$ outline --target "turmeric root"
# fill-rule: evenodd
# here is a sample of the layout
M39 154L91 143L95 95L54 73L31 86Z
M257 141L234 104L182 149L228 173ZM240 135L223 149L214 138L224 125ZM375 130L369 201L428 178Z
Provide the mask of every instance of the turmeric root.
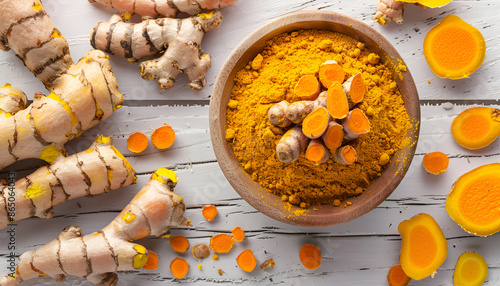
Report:
M11 115L25 108L27 104L27 98L24 92L17 88L13 87L9 84L7 84L0 88L0 115L3 113L10 113Z
M17 285L26 280L47 275L51 277L57 282L64 282L66 274L85 278L96 285L115 285L118 279L116 271L140 269L148 264L149 252L145 247L131 242L151 235L156 236L161 236L169 232L170 227L188 226L189 222L183 217L185 205L182 199L172 192L177 182L175 173L166 169L158 169L146 185L110 224L100 231L83 236L81 228L74 226L66 227L58 238L37 249L26 252L19 257L19 263L15 271L0 279L0 285L9 286Z
M234 238L233 238L227 234L222 233L224 234L220 234L213 236L210 240L210 248L214 250L215 252L220 253L225 253L229 252L232 248L235 242Z
M321 86L318 80L315 75L305 75L300 78L295 87L294 90L295 95L302 100L316 100L321 91Z
M302 124L302 131L306 137L312 139L316 139L322 136L326 130L331 119L329 113L325 107L319 107L309 114L304 120Z
M315 139L311 140L307 148L306 153L305 155L307 159L315 163L316 165L324 163L329 159L330 155L329 149L326 147L321 139Z
M60 156L54 160L53 165L41 167L33 173L15 183L13 190L6 186L0 188L0 229L5 228L8 223L35 216L47 219L54 217L53 207L65 201L83 196L93 196L135 183L135 172L133 168L118 150L113 147L111 137L101 137L97 138L90 148L84 151L68 157ZM7 207L11 197L15 198L16 207L15 212L7 212Z
M296 126L286 132L282 137L278 143L276 149L277 156L279 160L285 163L293 162L297 160L302 152L304 152L307 146L309 139L305 136L300 127Z
M173 250L177 252L185 252L189 247L189 242L185 236L179 235L178 236L174 236L170 238L170 244Z
M201 44L203 36L206 32L218 29L222 20L222 15L218 10L209 13L201 14L184 19L177 19L161 18L154 20L145 20L137 24L125 23L119 15L113 15L109 22L100 22L95 26L91 35L91 45L100 50L127 58L130 62L134 62L142 58L160 53L164 53L160 58L142 62L140 66L141 75L145 80L157 79L162 89L167 89L173 86L178 73L186 73L189 79L189 86L196 91L203 89L206 84L205 75L211 65L210 55L201 53Z
M175 278L180 279L184 278L187 273L188 273L189 269L189 265L184 259L177 257L171 263L169 267L171 271L171 272Z
M178 0L174 1L166 0L88 0L92 3L97 2L107 7L113 8L119 11L125 19L129 19L134 14L138 14L147 17L155 17L160 16L172 18L176 17L179 12L183 12L191 15L195 15L199 13L203 10L212 10L222 8L234 2L234 0Z
M313 101L298 101L290 104L286 109L286 118L292 122L292 123L299 124L305 119L305 117L315 110L320 107L327 107L327 92L323 92L319 94L317 99Z
M287 127L293 123L286 117L286 111L289 105L291 104L284 100L280 102L275 104L269 109L268 114L268 119L272 125L279 127Z
M151 134L151 141L152 143L156 148L161 150L169 148L172 146L175 140L175 132L171 126L166 124L162 124L162 125L154 129L152 133Z
M327 129L323 135L322 134L322 139L326 146L328 148L331 150L335 150L340 147L343 141L344 134L342 125L334 121L330 121L328 125Z
M140 153L146 149L149 143L149 141L147 137L144 133L140 132L135 132L130 135L129 136L127 140L127 145L129 150L134 153Z
M356 108L348 112L348 116L344 119L343 118L342 122L344 133L344 140L349 141L357 138L361 135L368 133L370 130L370 124L368 119L364 113L361 109Z
M347 97L340 82L334 81L328 89L326 99L326 107L331 116L335 119L342 119L348 116L349 110L349 105Z
M299 254L299 258L301 262L306 269L313 270L317 269L321 264L321 252L319 248L315 245L311 244L304 244L300 249Z
M403 24L403 6L404 2L396 0L379 0L377 7L377 11L373 19L377 21L379 24L384 25L388 23L392 20L399 24Z
M349 105L349 109L352 109L356 104L361 102L364 98L364 95L366 91L366 87L363 80L361 73L357 73L342 84L343 89L348 99Z
M355 150L352 146L348 145L347 145L340 147L334 155L335 160L340 164L344 165L348 165L354 163L357 159L357 154Z

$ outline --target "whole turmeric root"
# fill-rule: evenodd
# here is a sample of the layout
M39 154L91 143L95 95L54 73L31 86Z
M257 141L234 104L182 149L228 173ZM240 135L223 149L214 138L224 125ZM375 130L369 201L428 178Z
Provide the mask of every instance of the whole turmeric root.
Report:
M388 23L393 20L398 24L403 24L403 12L404 14L403 5L405 3L397 0L379 0L377 7L377 11L373 19L376 20L379 24L384 25Z
M212 10L222 8L233 3L235 0L178 0L174 1L168 0L88 0L92 3L97 2L107 7L113 8L119 11L127 21L133 14L137 14L148 17L155 17L160 16L172 18L176 17L179 12L183 12L191 15L195 15L199 13L203 10Z
M218 10L209 13L201 14L184 19L177 19L161 18L154 20L145 20L137 24L126 23L119 15L113 15L109 22L100 22L95 26L91 35L91 45L100 50L125 57L132 63L142 58L164 52L160 58L143 62L140 65L141 76L146 80L157 79L162 89L167 89L173 86L178 73L186 73L189 79L189 86L196 91L203 89L206 84L205 75L211 65L210 55L201 53L201 44L203 36L206 32L218 29L222 20L222 15Z
M48 275L58 282L63 282L68 274L85 278L96 285L116 285L118 280L116 271L139 269L146 265L150 254L146 248L131 242L152 235L157 237L169 233L169 227L189 226L191 224L184 217L185 205L182 199L172 192L177 180L175 173L166 169L158 169L146 185L110 224L100 231L83 236L81 228L74 226L70 226L64 229L58 238L37 249L26 252L19 257L19 263L15 271L0 279L0 285L5 286L17 285L26 280Z
M89 149L68 157L58 156L52 165L42 167L26 177L16 181L15 186L0 186L0 229L4 228L11 222L35 216L47 219L54 217L53 207L67 200L83 196L93 196L135 183L135 172L133 168L118 150L113 147L111 138L99 136ZM15 202L15 211L11 211L10 202Z

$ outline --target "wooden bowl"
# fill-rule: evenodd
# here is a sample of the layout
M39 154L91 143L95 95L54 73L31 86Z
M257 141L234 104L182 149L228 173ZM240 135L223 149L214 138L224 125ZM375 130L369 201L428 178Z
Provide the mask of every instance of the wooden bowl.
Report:
M404 177L414 155L419 131L419 124L414 124L413 128L408 131L407 136L411 138L411 147L398 151L392 158L390 163L380 177L373 182L363 194L353 199L348 199L353 204L348 207L335 207L331 205L323 205L313 206L316 210L310 210L306 215L300 216L292 215L284 209L284 204L278 196L271 193L256 183L245 173L230 147L225 140L226 120L226 112L235 74L263 50L267 41L282 33L303 29L323 29L342 33L350 36L359 41L364 42L367 48L381 56L382 62L403 60L394 47L382 35L372 28L358 20L338 13L323 11L300 11L284 15L267 23L245 38L234 50L224 64L216 80L211 99L209 114L211 139L218 162L226 178L243 199L255 208L264 214L279 221L294 225L311 227L328 226L347 222L365 214L376 207L392 193ZM405 71L402 79L395 78L403 98L406 109L412 123L420 122L420 108L417 90L410 72Z

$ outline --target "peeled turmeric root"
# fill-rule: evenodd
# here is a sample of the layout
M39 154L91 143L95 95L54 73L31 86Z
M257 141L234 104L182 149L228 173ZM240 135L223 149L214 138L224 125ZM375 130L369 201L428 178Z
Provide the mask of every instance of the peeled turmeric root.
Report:
M184 19L161 18L154 20L145 20L137 24L126 23L119 15L113 15L109 22L100 22L95 26L91 35L91 45L100 50L125 57L132 63L142 58L160 53L164 53L160 58L142 62L140 66L141 75L145 80L157 79L162 89L167 89L173 86L178 73L186 73L189 79L189 86L194 90L198 91L204 88L206 84L205 75L211 65L211 59L209 54L202 54L201 49L202 38L206 32L218 29L222 20L222 15L218 10Z
M17 181L12 189L8 186L0 186L0 229L5 228L9 223L34 216L47 219L52 218L54 214L53 207L65 201L83 196L93 196L135 183L135 172L133 168L118 150L113 147L111 138L99 136L89 149L68 157L58 156L52 165L42 167L26 177ZM11 197L15 198L16 207L15 212L7 212L7 207Z
M110 224L100 231L83 236L81 228L74 226L66 227L58 238L37 249L23 253L19 258L19 262L15 273L11 273L0 279L0 285L7 286L17 285L26 280L48 275L58 282L63 282L67 274L85 278L98 286L115 285L118 279L116 271L139 269L143 267L150 267L148 250L144 247L131 242L151 235L159 237L169 232L170 227L189 226L189 222L183 217L185 206L182 198L173 193L173 189L177 182L175 173L166 169L158 169L146 185Z

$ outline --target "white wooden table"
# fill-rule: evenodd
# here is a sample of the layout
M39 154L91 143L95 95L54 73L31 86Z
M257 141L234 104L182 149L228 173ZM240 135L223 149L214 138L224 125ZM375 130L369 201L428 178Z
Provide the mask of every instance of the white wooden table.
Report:
M465 251L475 251L484 255L490 270L486 285L500 285L500 250L497 235L484 238L468 235L449 218L444 207L445 199L454 180L464 173L482 164L498 162L500 155L500 140L479 151L466 150L455 143L450 133L451 120L464 109L476 105L499 106L500 86L500 4L498 0L482 1L455 1L441 9L423 9L410 5L405 8L405 24L380 26L371 20L377 4L377 0L283 0L279 1L257 0L237 0L234 4L223 9L224 20L219 30L207 34L202 47L213 59L206 89L197 93L188 89L186 79L182 74L172 90L162 91L154 81L146 82L140 78L137 64L129 64L125 59L112 56L111 61L126 104L107 120L68 144L67 148L70 154L86 149L98 133L112 136L118 149L124 153L138 172L138 184L96 197L75 199L56 207L56 216L53 220L29 219L17 223L16 251L20 253L40 246L55 238L64 227L72 224L81 226L86 234L100 229L112 220L145 183L156 168L165 167L175 170L179 178L176 192L184 198L187 204L186 216L194 222L194 229L173 229L173 235L186 235L191 244L208 243L212 235L229 231L236 226L243 226L247 236L243 243L237 243L229 254L220 256L220 261L203 260L203 270L198 270L198 262L188 253L181 255L192 265L187 277L181 280L174 279L168 268L171 260L178 255L171 250L168 241L155 238L145 239L139 242L158 252L161 257L159 270L121 272L119 285L162 285L166 282L191 284L296 285L386 285L386 276L390 266L398 260L401 240L397 230L398 223L420 212L430 213L440 225L448 241L448 257L435 278L413 281L410 285L452 285L452 274L458 256ZM242 200L225 179L214 157L208 130L208 104L215 77L229 53L245 36L268 20L286 13L304 9L336 11L357 18L372 26L388 38L404 58L414 78L420 94L422 114L421 131L416 155L405 179L387 200L367 215L346 224L324 228L300 228L277 222L261 214ZM432 73L423 56L422 45L426 32L446 15L452 13L459 16L480 30L486 39L487 48L485 62L470 78L456 81L440 79ZM114 11L82 0L45 0L44 5L48 13L69 42L72 56L75 61L90 49L89 35L96 22L107 20ZM151 130L162 123L168 123L176 130L176 143L169 150L160 152L151 147L139 155L133 155L127 150L126 139L131 132L142 131L150 134ZM0 54L0 85L7 82L22 89L32 98L36 91L46 92L43 86L23 65L12 51ZM249 274L237 268L235 258L245 247L253 250L259 263L273 257L277 266L264 272L258 269ZM444 151L450 158L450 167L442 176L428 175L421 166L423 154L432 151ZM305 243L317 244L322 252L322 266L315 271L305 270L298 260L298 249ZM12 169L19 179L42 165L41 161L18 162L3 171L2 176ZM3 229L0 233L0 274L7 273L7 232ZM201 206L210 203L216 205L220 213L214 221L206 222L201 215ZM71 277L62 285L91 285L82 279ZM47 278L36 281L28 281L21 285L56 284ZM221 277L217 272L218 268L225 272Z

